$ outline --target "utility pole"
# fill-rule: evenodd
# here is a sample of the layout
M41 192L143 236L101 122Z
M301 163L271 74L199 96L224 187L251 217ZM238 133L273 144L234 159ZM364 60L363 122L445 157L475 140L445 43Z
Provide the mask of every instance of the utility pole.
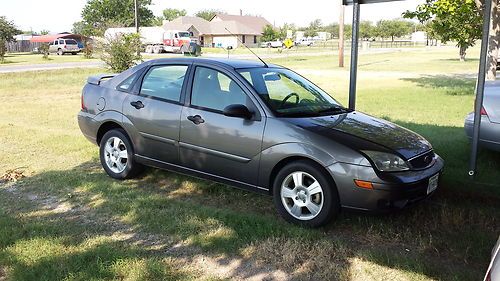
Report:
M339 0L340 4L340 8L339 27L339 67L344 67L344 23L345 7L343 4L343 0Z

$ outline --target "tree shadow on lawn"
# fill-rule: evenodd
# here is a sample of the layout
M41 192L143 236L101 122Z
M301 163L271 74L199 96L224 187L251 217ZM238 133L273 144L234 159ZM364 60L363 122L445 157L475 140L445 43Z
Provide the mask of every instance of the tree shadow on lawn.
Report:
M401 80L414 83L418 86L424 88L445 89L447 95L458 96L474 95L474 91L476 80L472 78L468 78L461 75L426 75L416 78L402 78Z
M59 223L70 225L110 225L122 223L132 230L132 241L142 241L154 235L166 236L168 241L162 249L136 254L135 250L115 250L115 242L106 242L112 249L106 264L112 264L118 257L161 258L183 258L187 263L194 260L193 248L210 257L226 256L226 259L217 259L218 266L226 266L234 257L242 260L232 269L230 277L244 276L250 277L268 273L270 269L279 269L299 279L349 279L352 259L357 258L383 266L442 280L476 280L482 277L500 226L498 219L500 196L492 189L466 181L457 175L467 164L462 162L468 156L467 143L460 128L396 122L427 137L447 162L447 169L441 187L434 196L408 210L380 216L344 212L338 220L319 230L304 229L285 223L276 215L270 198L198 179L149 168L141 178L119 182L106 176L96 159L69 170L45 172L23 180L14 186L22 193L40 194L39 198L32 201L34 210L44 210L47 200L43 200L43 196L53 197L59 203L68 202L83 213L60 218ZM70 254L55 258L52 262L68 262L73 274L85 276L108 276L109 271L87 270L85 264L102 260L101 253L107 252L98 247L89 250L87 254ZM14 233L15 238L7 244L12 245L36 232L43 237L73 236L76 232L86 237L94 235L89 227L71 229L69 234L57 232L59 228L66 229L46 215L38 218L47 221L47 227L54 229L46 232L43 225L32 231ZM480 170L492 171L499 167L499 156L481 152ZM29 267L35 272L44 270L45 264L25 265L16 255L3 251L15 268ZM182 241L181 256L171 255L171 247ZM59 276L70 276L62 267L48 267ZM81 239L75 238L72 244L83 243ZM487 161L494 167L483 167ZM110 235L103 229L99 234ZM105 221L95 221L96 216Z

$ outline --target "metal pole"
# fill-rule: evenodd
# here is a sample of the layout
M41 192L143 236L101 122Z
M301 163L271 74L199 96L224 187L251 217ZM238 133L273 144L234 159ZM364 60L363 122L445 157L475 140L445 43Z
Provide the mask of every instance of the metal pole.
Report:
M135 21L135 25L136 33L139 33L139 28L138 11L138 0L134 0L134 7Z
M471 156L470 160L469 171L469 176L474 176L476 171L477 165L477 156L479 141L480 132L481 114L481 109L483 105L484 91L485 86L486 66L486 62L488 51L488 44L490 23L492 3L492 0L485 0L484 8L483 29L480 60L478 77L476 91L475 107L474 118L474 126L472 140Z
M339 67L344 67L344 45L345 47L344 40L344 23L345 7L343 4L343 0L340 0L340 8L339 27Z
M360 10L360 5L358 0L353 0L353 14L352 31L351 54L350 78L349 99L349 109L355 110L357 78L358 56L358 48L359 32Z
M139 26L138 11L139 7L138 6L138 0L134 0L134 9L135 21L135 25L136 33L139 34ZM140 56L140 48L138 48L137 51L137 56Z

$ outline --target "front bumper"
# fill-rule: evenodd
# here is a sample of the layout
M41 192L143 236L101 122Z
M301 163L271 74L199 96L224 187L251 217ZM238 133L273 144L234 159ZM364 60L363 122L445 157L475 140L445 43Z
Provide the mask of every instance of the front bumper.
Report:
M364 166L342 163L336 163L327 167L333 178L337 187L342 207L352 209L368 211L380 211L404 208L426 198L434 193L427 194L427 189L429 185L429 179L437 174L442 174L444 166L444 162L442 158L436 155L435 163L430 167L423 170L392 173L390 177L385 177L382 180L371 166ZM366 189L355 186L354 179L373 182L373 189Z

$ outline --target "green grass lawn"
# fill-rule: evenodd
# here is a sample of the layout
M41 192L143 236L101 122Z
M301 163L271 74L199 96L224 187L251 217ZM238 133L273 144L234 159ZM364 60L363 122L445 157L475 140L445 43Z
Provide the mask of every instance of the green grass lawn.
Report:
M358 110L387 119L416 131L431 141L435 149L446 161L446 170L441 187L435 196L411 209L387 215L343 213L338 220L321 229L309 230L287 224L276 214L270 197L244 192L219 184L149 168L141 178L119 182L109 178L100 167L97 147L88 142L79 131L75 118L80 106L80 91L87 77L104 70L88 69L0 74L0 99L10 101L0 112L0 176L15 168L25 176L17 181L0 184L0 275L13 280L128 280L225 279L269 276L319 280L479 280L486 269L490 253L500 231L500 153L480 150L478 177L473 181L466 176L469 147L463 131L463 118L472 110L475 81L468 76L477 69L476 49L471 52L471 61L464 63L455 62L456 50L447 49L438 51L420 50L382 54L364 54L360 58ZM288 66L307 76L344 104L347 100L348 70L335 67L336 56L276 58L270 62Z
M77 62L98 61L98 58L87 59L86 60L82 54L73 55L67 54L60 56L51 53L47 59L43 58L42 54L22 53L8 53L5 57L4 63L0 63L0 68L3 66L24 65L37 64L60 63L67 62Z

